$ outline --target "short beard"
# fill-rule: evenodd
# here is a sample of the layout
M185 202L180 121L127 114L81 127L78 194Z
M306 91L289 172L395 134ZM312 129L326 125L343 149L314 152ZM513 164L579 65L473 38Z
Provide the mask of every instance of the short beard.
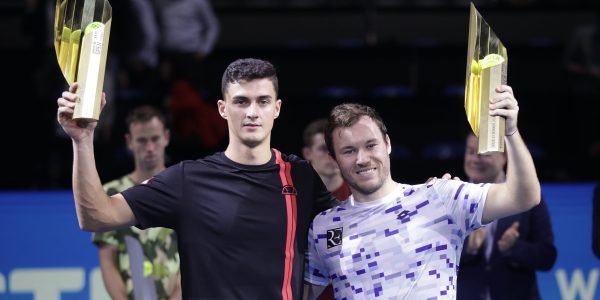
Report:
M263 142L258 140L247 141L249 140L245 140L241 142L249 148L254 148L258 146Z

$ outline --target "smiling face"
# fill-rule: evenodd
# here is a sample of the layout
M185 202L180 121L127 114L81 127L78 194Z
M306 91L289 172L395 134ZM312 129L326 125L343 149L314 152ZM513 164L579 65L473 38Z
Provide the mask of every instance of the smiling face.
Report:
M383 135L380 129L374 121L369 116L362 116L356 123L348 127L338 127L333 130L332 135L332 145L335 152L335 157L341 171L342 175L352 189L352 193L357 200L362 199L367 199L372 200L380 198L388 194L393 183L390 173L390 159L391 147L388 135Z
M230 144L238 145L239 144L251 148L270 143L271 131L273 127L274 121L278 116L281 108L281 100L277 99L275 89L272 81L266 78L245 81L243 80L234 82L228 84L224 92L224 100L218 100L218 108L221 116L227 120L230 140Z
M495 153L484 155L478 155L478 140L476 136L470 133L466 142L466 149L464 159L464 169L466 174L473 183L495 183L504 181L504 167L507 161L504 153Z

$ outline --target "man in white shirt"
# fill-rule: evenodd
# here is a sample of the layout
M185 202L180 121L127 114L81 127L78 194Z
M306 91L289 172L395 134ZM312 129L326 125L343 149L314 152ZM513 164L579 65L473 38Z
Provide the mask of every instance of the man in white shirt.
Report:
M413 186L395 182L390 175L390 163L391 143L385 125L375 110L360 104L343 104L335 107L331 112L325 136L330 154L336 159L344 178L351 188L352 196L344 203L320 214L315 218L308 237L309 249L305 280L310 283L308 297L313 300L331 280L336 298L360 299L377 297L383 299L456 299L456 275L464 238L472 231L495 219L525 211L538 204L540 200L540 186L532 159L517 129L518 105L510 86L499 86L490 105L490 115L498 115L506 118L506 148L509 162L505 182L497 184L474 184L453 180L435 179L427 183Z

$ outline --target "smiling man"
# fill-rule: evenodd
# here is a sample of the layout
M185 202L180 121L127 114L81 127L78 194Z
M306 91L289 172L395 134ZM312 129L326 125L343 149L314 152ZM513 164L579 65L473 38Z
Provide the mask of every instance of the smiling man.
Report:
M93 156L93 134L96 123L71 120L78 85L74 84L58 100L58 121L72 140L74 150L73 189L80 227L85 230L98 231L133 225L144 228L160 226L175 229L178 238L181 268L183 299L300 299L302 294L302 277L307 233L311 219L319 212L331 206L333 198L308 162L291 155L285 155L270 147L271 133L275 120L280 114L282 102L278 97L278 82L275 69L271 63L256 59L240 59L231 63L224 72L222 79L223 99L218 101L218 111L228 124L229 142L226 150L196 161L185 161L168 168L145 183L111 196L105 195L100 184Z
M517 129L518 104L509 85L496 88L497 95L491 101L490 114L506 117L506 145L508 157L508 168L505 182L496 184L475 184L454 180L435 179L425 184L409 185L396 182L391 178L390 165L391 142L386 127L376 111L369 107L357 104L344 104L336 106L331 112L325 136L329 151L339 164L342 175L352 189L352 196L339 206L321 213L314 220L308 237L309 251L305 280L310 283L308 297L313 300L330 281L333 285L336 299L455 299L457 270L464 238L475 229L495 219L525 211L540 202L540 187L532 159Z

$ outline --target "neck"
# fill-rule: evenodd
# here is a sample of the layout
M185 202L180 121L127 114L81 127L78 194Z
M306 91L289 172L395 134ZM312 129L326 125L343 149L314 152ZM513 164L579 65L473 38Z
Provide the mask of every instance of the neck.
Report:
M164 170L165 168L164 164L161 164L161 165L155 168L146 170L136 167L134 171L128 175L134 182L136 184L138 184L154 176Z
M272 155L269 143L265 142L253 147L251 147L241 143L234 143L230 142L230 143L225 151L225 154L228 158L237 163L247 165L259 165L266 164L270 160Z
M328 176L320 176L322 180L328 191L333 192L334 192L341 187L344 181L340 174L334 174L336 175Z
M358 191L351 187L352 194L354 199L354 201L363 203L378 200L388 195L393 192L396 187L397 187L398 183L394 181L389 177L386 181L378 190L368 194L365 194Z

